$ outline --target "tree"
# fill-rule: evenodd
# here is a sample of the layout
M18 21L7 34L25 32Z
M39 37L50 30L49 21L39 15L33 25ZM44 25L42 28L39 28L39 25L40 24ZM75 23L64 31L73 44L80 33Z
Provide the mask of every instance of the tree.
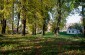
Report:
M28 14L28 20L29 24L32 24L31 29L32 27L32 32L35 36L36 32L36 29L40 29L44 32L41 33L45 33L46 24L47 24L49 19L48 12L48 10L49 12L52 7L52 5L51 5L53 1L54 0L42 0L44 1L40 0L31 0L30 2L29 0L29 4L28 8L29 6L28 11L29 9ZM51 3L51 1L52 1L52 2Z
M2 0L0 0L0 14L1 26L1 31L2 29L1 33L3 34L3 30L4 24L1 22L5 22L3 20L4 13L3 15L4 3L4 1Z
M18 35L19 32L19 28L20 18L20 10L21 12L20 5L20 1L16 0L15 3L16 7L15 5L15 15L17 16L16 21L17 25L16 23L17 29L16 31Z
M82 4L82 10L81 14L82 12L83 21L84 33L84 37L85 35L85 9L84 11L85 5ZM80 2L85 2L84 0Z
M28 0L22 0L21 3L21 9L22 21L22 35L25 35L26 33L25 28L26 30L26 22L27 14L26 16L27 12L27 8Z
M32 10L29 10L28 15L28 22L30 23L31 21L32 29L32 34L35 35L36 35L36 28L38 16L37 18L36 14L39 10L39 0L32 0L30 1L29 2L29 8Z
M51 12L52 13L53 23L52 21L53 25L54 28L53 29L55 34L58 35L60 29L64 26L66 22L66 18L69 14L70 10L70 6L68 5L69 3L69 1L65 0L57 0L56 3Z
M14 2L16 1L12 0L12 8L11 6L12 10L11 8L12 12L12 34L14 34Z
M10 10L11 4L10 6L11 0L3 0L1 1L2 7L1 5L2 9L1 8L2 12L2 17L1 21L2 27L2 34L5 34L6 30L6 19L8 19L9 18L11 13L10 14Z
M41 15L43 16L42 19L42 35L45 35L45 32L46 28L45 30L47 21L48 19L49 21L48 17L49 19L49 14L48 13L53 7L55 3L55 0L41 0Z
M59 27L61 20L61 10L62 4L61 6L62 3L61 2L63 1L59 0L57 1L58 9L58 18L56 27L55 32L57 35L59 31Z
M85 15L84 11L85 5L85 0L73 0L76 2L72 4L74 5L71 6L75 6L71 8L74 8L80 6L82 6L82 12L81 13L83 18L82 22L83 22L84 34L85 36Z
M18 15L17 13L18 17L17 28L17 33L19 33L19 25L20 17L20 13L18 11Z

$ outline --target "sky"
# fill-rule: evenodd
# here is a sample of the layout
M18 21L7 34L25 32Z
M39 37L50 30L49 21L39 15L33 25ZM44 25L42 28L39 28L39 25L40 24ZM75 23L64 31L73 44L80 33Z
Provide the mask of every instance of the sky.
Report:
M77 14L70 16L67 18L67 22L65 23L80 23L81 22L81 18L83 18Z
M69 24L67 23L80 23L82 18L79 14L78 12L81 12L82 7L81 6L77 7L80 9L78 10L73 10L74 14L70 16L68 16L66 20L68 21L65 23Z

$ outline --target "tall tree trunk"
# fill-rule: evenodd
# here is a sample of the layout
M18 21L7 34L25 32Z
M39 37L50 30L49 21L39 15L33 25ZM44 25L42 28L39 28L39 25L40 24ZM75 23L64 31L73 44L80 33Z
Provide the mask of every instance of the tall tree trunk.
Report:
M57 23L55 30L55 34L58 35L60 27L61 17L61 0L59 0L58 3L58 8L59 6L58 11L58 16L59 14L58 18Z
M42 31L42 35L45 35L45 23L43 23Z
M84 37L85 35L85 25L84 27Z
M12 36L14 33L14 22L13 24L14 20L12 20Z
M34 35L36 35L36 22L34 25Z
M45 35L45 21L43 17L43 22L44 20L42 27L42 35ZM41 8L42 6L41 12L44 17L44 11L42 10L43 8L43 0L41 0Z
M60 25L57 25L57 26L54 30L54 34L58 35L59 31L59 27L57 27Z
M5 34L6 30L6 20L4 18L1 22L2 26L2 30L1 33L4 34Z
M12 36L14 33L14 2L12 5Z
M36 18L37 18L35 14L37 13L35 11L34 16L35 20L34 18L35 21L34 24L33 28L34 26L34 35L36 35Z
M32 35L34 35L34 26L33 24L32 31Z
M19 32L19 25L20 17L20 13L18 13L18 18L17 29L17 35Z
M84 33L83 33L85 37L85 17L84 11L85 5L82 5L82 14L83 20L83 24L84 32L83 30Z
M26 19L23 19L22 22L22 29L23 27L22 31L22 35L24 35L25 37L26 32L25 34L26 30L25 32L26 24Z
M61 17L61 9L58 13L59 15L57 25L55 29L55 34L58 35L60 27Z
M33 26L32 35L36 35L36 22Z

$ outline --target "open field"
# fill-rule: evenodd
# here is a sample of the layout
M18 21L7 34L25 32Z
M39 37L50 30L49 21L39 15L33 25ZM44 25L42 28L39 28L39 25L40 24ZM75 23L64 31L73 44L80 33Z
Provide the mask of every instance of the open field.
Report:
M68 36L62 34L61 36L61 34L57 37L56 37L52 34L48 34L50 33L46 34L45 36L39 35L34 36L30 35L23 36L19 35L12 35L14 36L11 35L7 36L9 35L1 36L0 37L0 55L85 55L85 38L81 37L75 37L70 35L66 35Z

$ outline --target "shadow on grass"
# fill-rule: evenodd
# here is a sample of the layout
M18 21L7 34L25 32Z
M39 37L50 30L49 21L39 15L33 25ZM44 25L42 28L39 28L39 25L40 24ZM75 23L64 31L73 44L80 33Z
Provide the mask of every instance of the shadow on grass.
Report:
M4 36L0 34L0 37L4 37Z
M40 38L36 37L23 37L9 38L6 37L7 40L5 41L6 40L1 40L0 42L1 44L0 45L3 45L4 43L5 46L14 44L19 46L14 47L14 49L6 50L5 49L1 50L0 51L0 55L57 55L61 53L61 55L63 55L63 53L67 51L76 50L76 51L79 50L82 52L84 50L85 52L84 48L85 50L85 42L83 40L79 42L77 41L72 41L68 39L69 40L62 38L50 38L40 37L42 38L38 37ZM45 35L48 35L46 36L53 35L51 33ZM3 46L0 47L1 49ZM23 40L24 38L24 42ZM7 48L9 48L8 46ZM12 41L13 40L15 41ZM31 46L33 47L30 47Z

